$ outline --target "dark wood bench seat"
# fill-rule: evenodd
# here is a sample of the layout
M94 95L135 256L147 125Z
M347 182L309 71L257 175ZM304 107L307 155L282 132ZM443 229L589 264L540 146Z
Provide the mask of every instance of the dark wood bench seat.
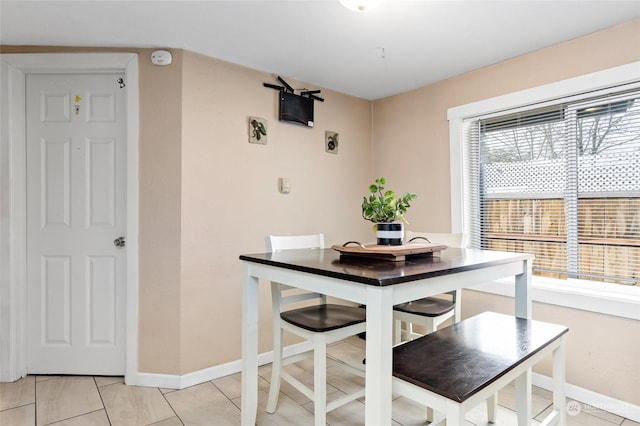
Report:
M565 424L564 405L564 335L569 329L558 325L490 312L481 314L398 346L393 351L394 391L429 406L446 417L448 425L464 425L464 412L490 397L515 378L530 371L531 366L547 355L554 353L554 409L548 423ZM530 412L530 397L528 403Z

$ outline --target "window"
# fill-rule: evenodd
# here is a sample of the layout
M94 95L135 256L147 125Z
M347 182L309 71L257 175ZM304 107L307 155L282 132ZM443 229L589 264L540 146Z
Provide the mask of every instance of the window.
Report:
M629 285L640 285L640 91L633 89L603 96L581 96L580 100L547 102L544 106L520 108L515 112L504 111L467 120L464 148L466 225L471 247L533 253L536 257L533 266L535 275L562 279L573 278Z

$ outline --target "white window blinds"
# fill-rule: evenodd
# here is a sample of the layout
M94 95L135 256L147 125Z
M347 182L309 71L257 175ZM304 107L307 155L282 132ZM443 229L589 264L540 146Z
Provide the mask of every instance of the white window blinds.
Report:
M635 91L585 101L547 106L473 121L469 124L465 154L465 197L469 212L467 222L472 246L497 250L535 253L534 274L559 278L576 278L636 285L640 282L640 92Z

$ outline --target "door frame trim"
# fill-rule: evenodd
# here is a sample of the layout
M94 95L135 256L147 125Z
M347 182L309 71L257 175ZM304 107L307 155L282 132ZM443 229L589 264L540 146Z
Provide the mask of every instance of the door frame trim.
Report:
M0 261L0 382L11 382L27 375L27 319L26 274L27 270L26 221L26 188L25 79L27 74L118 72L124 73L127 87L126 105L127 205L127 236L126 345L125 383L135 384L138 371L138 230L139 182L138 174L139 118L138 114L139 92L138 55L134 53L36 53L32 54L0 54L0 87L6 95L0 98L0 117L5 124L0 130Z

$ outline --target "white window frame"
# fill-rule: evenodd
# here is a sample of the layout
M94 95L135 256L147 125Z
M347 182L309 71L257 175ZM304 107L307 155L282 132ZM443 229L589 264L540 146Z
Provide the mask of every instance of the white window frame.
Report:
M622 85L628 88L640 88L640 61L560 81L448 109L450 141L451 220L453 233L465 232L465 195L463 172L463 148L465 127L472 118L492 114L496 114L509 110L539 107L556 102L560 99L567 100L577 100L598 95L619 91ZM640 287L575 279L563 280L534 276L532 281L533 287L533 300L540 302L632 319L640 320ZM513 297L514 293L513 279L488 283L478 289L486 292Z

